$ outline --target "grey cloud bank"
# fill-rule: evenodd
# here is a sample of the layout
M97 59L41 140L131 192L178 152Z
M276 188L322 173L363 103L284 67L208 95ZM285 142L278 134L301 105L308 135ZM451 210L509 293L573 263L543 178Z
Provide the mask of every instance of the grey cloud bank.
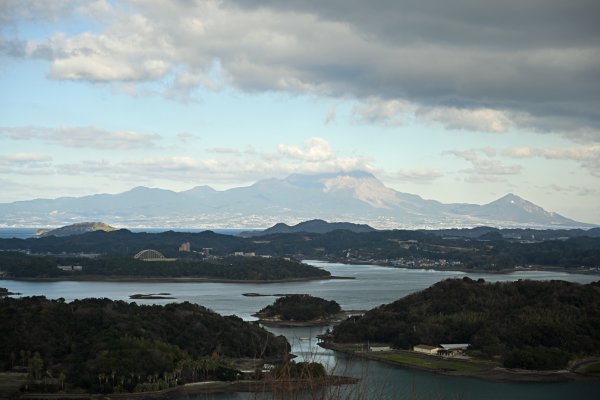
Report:
M188 101L190 88L200 85L218 90L226 84L248 92L275 91L356 99L385 109L379 112L366 110L365 119L373 121L411 113L449 128L501 132L512 127L543 132L558 132L581 142L600 142L600 50L600 4L596 1L454 1L336 1L246 1L158 2L140 0L119 2L103 10L112 16L99 33L57 34L43 40L22 41L18 38L4 37L0 47L5 55L52 58L50 74L53 79L144 82L171 79L176 83L164 93L166 97ZM28 8L32 12L58 18L71 3L65 2L55 8ZM17 7L16 15L30 3L26 1Z

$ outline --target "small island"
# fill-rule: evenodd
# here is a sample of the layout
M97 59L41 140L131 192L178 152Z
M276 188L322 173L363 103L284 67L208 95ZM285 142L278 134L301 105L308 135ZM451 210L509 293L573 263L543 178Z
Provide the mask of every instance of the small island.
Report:
M175 297L171 296L171 293L155 293L157 294L151 293L153 294L134 294L129 296L130 299L140 299L144 300L159 299L175 299Z
M322 298L316 297L306 294L290 294L279 298L271 305L264 308L254 315L259 318L260 323L267 325L290 326L317 326L328 325L337 320L343 319L344 315L339 304L333 300L329 301Z

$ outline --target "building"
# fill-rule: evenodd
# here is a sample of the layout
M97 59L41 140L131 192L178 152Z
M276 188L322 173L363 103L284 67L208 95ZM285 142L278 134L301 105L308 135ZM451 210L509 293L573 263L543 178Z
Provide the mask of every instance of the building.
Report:
M436 355L440 349L438 347L421 344L420 344L413 347L413 351L426 354L432 355Z
M369 350L372 352L380 352L391 351L391 347L389 346L371 346Z
M453 356L460 355L466 350L467 350L470 345L471 344L440 344L441 350L440 348L437 354L439 355L446 356Z
M78 265L60 265L56 267L62 271L71 272L75 272L82 271L82 266Z
M184 242L186 243L182 243L179 247L179 251L182 252L190 252L191 250L191 246L190 242Z

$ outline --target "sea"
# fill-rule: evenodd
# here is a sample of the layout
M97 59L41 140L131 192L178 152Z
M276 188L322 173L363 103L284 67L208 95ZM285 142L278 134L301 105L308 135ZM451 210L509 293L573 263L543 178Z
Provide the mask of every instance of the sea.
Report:
M278 294L309 294L336 301L346 310L366 310L398 299L428 287L441 280L467 276L473 279L483 278L487 281L513 281L521 279L544 280L561 280L584 283L600 280L599 275L571 274L562 272L524 271L501 274L473 273L395 268L367 265L354 265L305 260L309 264L328 270L332 275L355 278L354 279L277 283L222 283L200 282L175 283L171 282L154 283L126 282L43 282L4 280L0 281L1 286L25 296L42 295L52 299L63 298L68 301L89 297L96 297L128 301L132 293L171 293L175 300L134 300L139 304L162 304L187 301L201 305L223 315L236 315L247 321L257 320L251 315L274 301L275 296L247 297L243 293ZM285 336L292 346L292 352L301 360L321 362L333 373L361 378L360 384L333 389L335 399L487 399L491 400L510 399L516 400L581 399L597 399L600 392L600 382L527 383L495 382L472 378L447 376L386 365L381 363L353 358L317 346L317 336L329 327L284 328L265 327L275 334ZM195 396L186 399L213 399L217 400L271 398L270 396L245 393L221 393ZM295 398L304 399L321 398L319 393L301 393Z

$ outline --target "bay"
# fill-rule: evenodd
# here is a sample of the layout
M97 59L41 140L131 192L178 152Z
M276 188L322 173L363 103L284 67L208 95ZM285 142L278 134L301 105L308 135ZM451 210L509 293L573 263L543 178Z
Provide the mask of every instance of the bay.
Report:
M557 279L587 284L600 278L596 275L571 274L560 272L534 271L521 271L507 274L469 273L450 271L417 270L366 265L352 265L314 261L304 261L310 264L326 269L334 275L356 278L349 280L328 280L301 282L249 284L197 282L190 283L93 282L60 282L3 280L0 285L25 296L43 295L49 298L63 298L68 301L89 297L104 297L116 300L129 300L130 295L136 293L171 293L177 300L135 300L139 304L164 304L174 301L180 302L187 301L202 305L224 315L234 314L248 321L256 320L252 314L274 301L276 297L244 297L243 293L252 292L264 294L295 293L305 293L337 301L345 310L366 310L398 299L416 291L424 289L443 279L469 277L473 279L483 278L487 281L514 281L520 279L547 280ZM359 398L388 399L540 399L595 399L600 388L599 382L531 383L505 383L485 381L472 378L452 377L394 367L371 361L351 359L344 355L320 348L316 344L316 335L323 332L327 327L315 328L266 328L274 333L284 335L291 343L293 353L302 359L323 362L331 372L361 377L361 385L343 388L348 391L337 398L351 398L358 392L366 391L367 395ZM228 393L194 397L198 399L246 399L258 397L253 394ZM306 394L300 398L314 398L314 394Z

